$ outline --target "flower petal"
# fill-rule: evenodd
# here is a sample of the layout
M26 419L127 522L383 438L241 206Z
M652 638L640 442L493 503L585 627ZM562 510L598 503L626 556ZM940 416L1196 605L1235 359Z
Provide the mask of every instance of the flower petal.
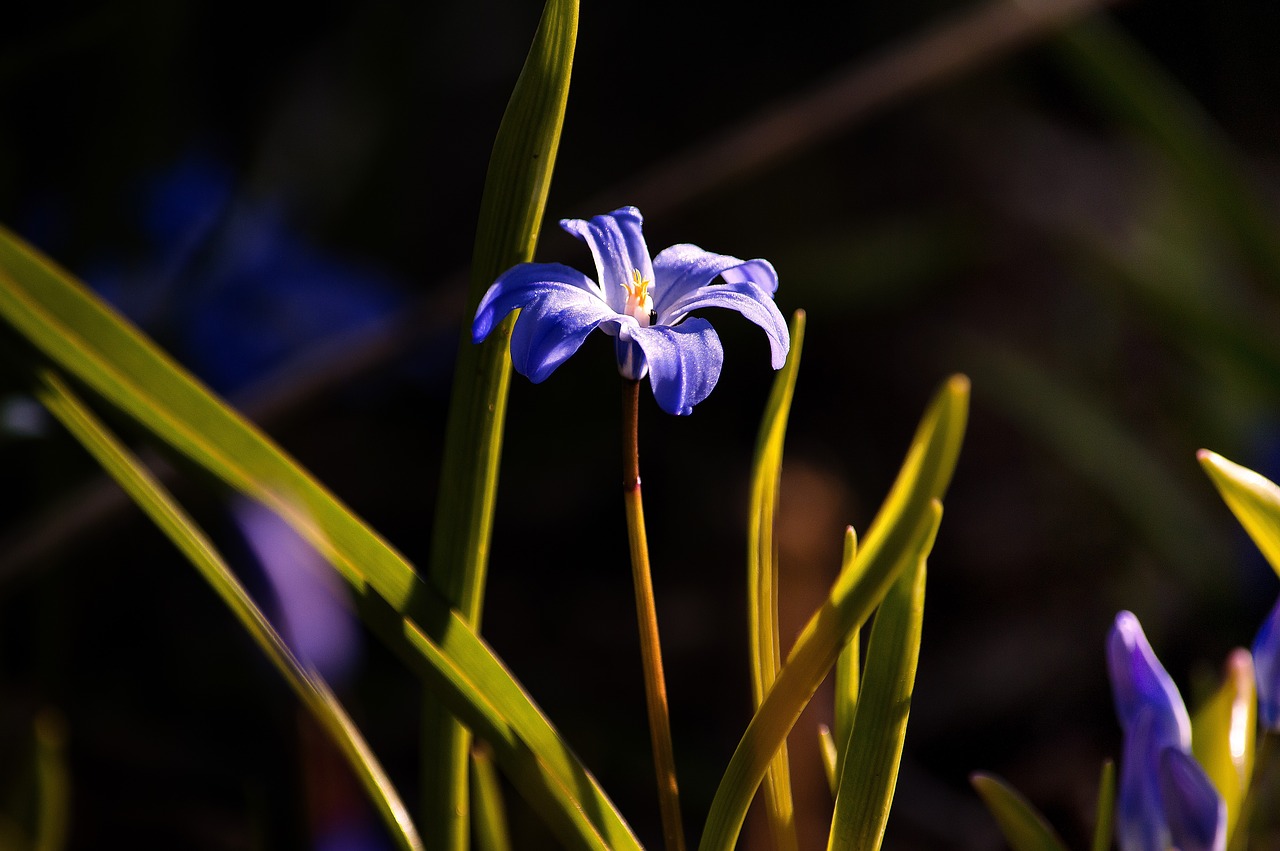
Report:
M675 327L657 326L647 328L622 326L619 335L619 344L634 341L643 350L655 399L664 411L677 415L690 415L694 406L706 398L717 383L723 361L723 350L715 331L706 320L694 318Z
M682 300L721 277L727 283L752 282L772 296L778 285L777 275L771 264L761 259L745 261L733 256L713 253L691 244L677 244L663 250L653 260L655 279L655 310L661 315L668 312Z
M1154 713L1149 707L1139 711L1131 726L1125 731L1115 821L1116 840L1120 851L1168 851L1168 830L1163 815L1156 775L1160 748L1153 738Z
M655 308L659 324L674 325L694 310L705 307L719 307L735 310L764 330L770 341L772 366L777 369L784 365L789 346L789 335L786 322L773 301L772 294L777 289L777 276L772 266L764 260L743 261L734 257L707 252L695 245L675 245L661 252L654 260L656 280ZM711 284L718 276L727 283Z
M1172 846L1182 851L1223 851L1226 846L1226 804L1204 771L1192 756L1174 747L1166 747L1160 752L1158 776L1159 788Z
M1257 633L1252 649L1254 660L1258 706L1258 718L1265 728L1272 731L1280 732L1280 599L1276 604Z
M514 370L539 384L579 348L587 335L603 320L615 315L599 295L594 283L580 272L559 264L522 264L503 274L482 298L472 329L473 343L482 341L503 317L513 309L522 308L512 333L510 350Z
M540 294L552 289L572 288L593 296L597 300L602 300L598 285L580 271L559 263L522 263L508 270L498 277L481 298L472 326L472 342L478 343L486 339L494 327L514 309L522 308Z
M638 271L644 280L654 281L654 270L642 232L642 216L636 207L624 207L607 214L595 216L589 220L575 219L561 220L560 224L563 229L587 242L595 260L598 280L605 299L615 312L622 313L626 300L625 287L631 284L633 271Z
M1149 644L1136 616L1126 610L1117 614L1107 642L1107 660L1117 712L1122 728L1128 733L1142 709L1149 708L1153 711L1153 731L1162 745L1174 745L1185 751L1190 747L1190 721L1184 704L1176 687Z

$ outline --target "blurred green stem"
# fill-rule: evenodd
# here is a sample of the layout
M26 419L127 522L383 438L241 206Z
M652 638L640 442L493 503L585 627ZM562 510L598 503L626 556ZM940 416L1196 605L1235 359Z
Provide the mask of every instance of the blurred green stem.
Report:
M1268 841L1273 838L1280 823L1276 805L1280 800L1280 750L1277 746L1280 735L1273 731L1262 729L1255 750L1253 772L1249 787L1241 806L1241 811L1228 845L1229 851L1244 851L1251 847L1261 848L1270 847Z
M626 379L624 388L623 417L624 495L643 664L651 739L662 821L667 851L685 851L684 839L657 620L651 577L640 485L638 451L638 416L640 381Z

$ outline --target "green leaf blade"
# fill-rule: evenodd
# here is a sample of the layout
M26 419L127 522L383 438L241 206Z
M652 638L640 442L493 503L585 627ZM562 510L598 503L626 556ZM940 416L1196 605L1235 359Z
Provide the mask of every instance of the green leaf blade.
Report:
M1227 810L1227 835L1230 836L1239 818L1252 775L1257 725L1257 699L1253 662L1250 653L1243 649L1237 649L1228 656L1221 684L1192 717L1192 753L1224 800Z
M548 0L525 62L506 109L493 147L481 203L469 291L450 400L429 563L429 577L478 630L482 610L511 370L508 349L515 317L509 317L479 346L471 344L471 317L484 291L504 269L533 259L562 129L573 62L579 13L577 0ZM422 793L424 820L438 826L432 837L432 849L465 851L469 829L467 766L470 742L468 733L428 694L423 706Z
M272 508L325 558L351 588L356 604L371 627L429 686L438 690L452 711L494 745L497 762L570 848L639 848L638 843L614 805L522 689L470 627L401 556L261 432L212 395L179 366L65 272L8 231L0 228L0 320L40 353L131 418L153 436L230 487Z
M942 510L939 498L949 483L957 459L967 417L969 385L964 376L954 376L934 398L910 446L903 467L854 562L841 572L823 605L812 616L736 748L713 800L699 847L702 851L731 850L736 842L750 802L764 776L767 766L810 698L835 663L841 648L881 601L898 575L926 556L933 543Z
M1198 460L1227 505L1271 566L1280 576L1280 487L1259 474L1208 450L1201 449L1197 454Z
M36 394L42 403L77 439L183 553L243 625L346 758L400 849L415 851L424 847L403 803L375 755L321 677L298 660L202 532L138 460L111 433L55 374L45 372Z
M1106 851L1110 850L1116 803L1116 773L1114 761L1107 759L1103 763L1100 773L1099 788L1096 806L1095 829L1091 847L1092 851Z
M790 328L791 345L786 362L775 378L762 421L754 459L748 520L748 611L753 700L758 708L781 666L781 647L778 617L778 554L773 535L775 516L780 490L782 460L786 429L803 345L805 318L804 311L795 311ZM766 774L764 796L767 817L776 847L781 851L794 851L798 848L788 755L785 742L779 749Z
M997 822L1006 840L1015 851L1067 851L1066 846L1040 812L1016 790L1001 779L989 774L975 773L970 778L972 784Z
M927 569L923 557L913 570L909 569L899 576L877 612L868 644L866 667L839 784L827 849L857 848L878 851L882 843L895 788L904 743L919 655Z

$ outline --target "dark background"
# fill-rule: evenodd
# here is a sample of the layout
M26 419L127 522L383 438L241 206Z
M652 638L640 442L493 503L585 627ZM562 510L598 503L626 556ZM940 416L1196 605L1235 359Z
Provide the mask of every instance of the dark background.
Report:
M1280 10L1266 2L1144 2L1112 10L1103 30L1044 38L1007 56L989 55L986 28L968 33L975 61L909 94L882 80L880 101L797 149L693 194L659 192L652 170L757 116L785 109L829 79L856 74L969 7L937 2L775 8L756 14L732 3L584 3L568 112L539 255L591 269L588 251L552 224L644 199L651 250L680 241L775 263L782 312L806 308L810 324L788 438L779 527L785 633L792 636L835 575L845 524L865 532L931 393L953 371L973 379L971 424L932 561L917 690L886 848L1000 848L966 775L996 770L1043 807L1074 848L1087 842L1100 760L1119 753L1101 647L1114 612L1132 608L1190 703L1210 686L1229 648L1249 644L1278 587L1199 470L1193 453L1204 445L1273 477L1280 476L1280 265L1275 258ZM119 3L47 3L10 10L0 38L0 219L95 287L190 368L238 404L414 562L425 562L467 263L490 144L538 18L535 3ZM71 847L381 847L377 826L278 678L201 580L132 508L88 520L94 466L6 373L0 381L0 787L0 846L29 821L32 718L62 730L72 793ZM600 336L540 387L513 378L484 632L649 844L659 841L618 483L618 388L608 340ZM735 315L713 316L727 353L719 387L689 418L669 418L644 398L641 463L687 825L694 836L750 711L743 582L746 491L752 446L771 377L763 334ZM360 664L341 675L343 695L408 800L415 800L418 691L409 675L374 642L361 637ZM178 490L269 607L277 605L218 489L190 475ZM830 806L813 753L814 725L829 713L823 692L792 738L804 841L822 843ZM520 848L555 844L514 796L510 809ZM1125 74L1090 73L1099 55ZM769 846L753 819L746 845Z

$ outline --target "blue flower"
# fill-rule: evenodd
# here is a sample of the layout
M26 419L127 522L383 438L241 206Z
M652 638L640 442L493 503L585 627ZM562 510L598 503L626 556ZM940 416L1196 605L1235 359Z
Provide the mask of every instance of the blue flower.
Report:
M1280 599L1276 604L1257 633L1252 649L1256 681L1259 720L1265 728L1274 732L1280 732Z
M688 317L693 310L709 307L732 308L762 328L768 336L774 369L783 366L790 345L786 323L772 299L778 283L773 266L763 259L745 261L684 243L665 249L651 259L642 234L642 217L635 207L625 207L589 220L565 219L560 227L587 243L595 259L597 280L559 263L523 263L502 274L482 297L472 327L473 342L480 343L511 310L522 309L511 338L513 369L538 384L580 348L586 337L597 328L614 338L620 374L635 381L648 376L659 407L671 414L686 415L713 390L720 373L724 354L717 334L705 319Z
M1117 713L1125 737L1116 822L1117 840L1121 851L1166 851L1171 847L1186 851L1222 851L1226 843L1226 804L1190 753L1191 727L1187 711L1174 683L1155 655L1135 615L1124 610L1117 615L1107 641L1107 659Z

